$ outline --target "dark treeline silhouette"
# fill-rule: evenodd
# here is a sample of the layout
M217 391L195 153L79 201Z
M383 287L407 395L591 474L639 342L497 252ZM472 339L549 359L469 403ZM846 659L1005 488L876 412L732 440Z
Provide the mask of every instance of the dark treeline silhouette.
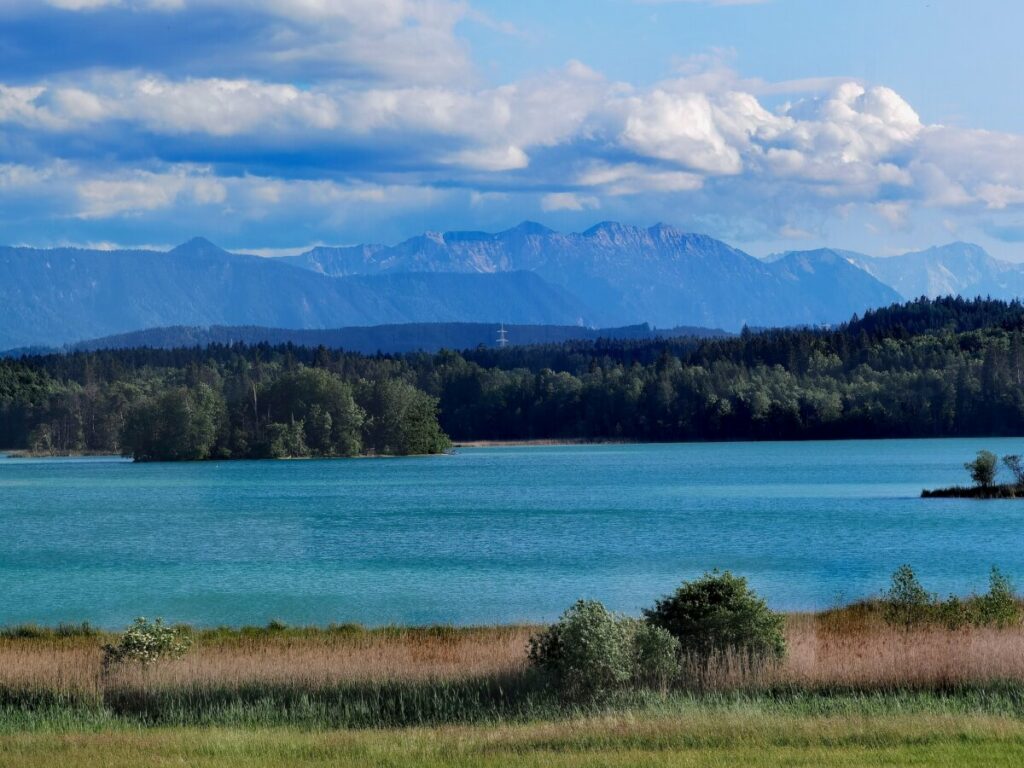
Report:
M777 329L718 339L620 340L576 341L549 345L388 356L373 356L288 345L214 345L204 348L95 351L0 361L0 445L46 451L119 450L144 458L227 456L329 455L431 452L445 445L442 431L459 440L569 438L667 440L789 439L1022 434L1024 425L1024 308L1019 302L951 298L916 301L875 311L833 329Z

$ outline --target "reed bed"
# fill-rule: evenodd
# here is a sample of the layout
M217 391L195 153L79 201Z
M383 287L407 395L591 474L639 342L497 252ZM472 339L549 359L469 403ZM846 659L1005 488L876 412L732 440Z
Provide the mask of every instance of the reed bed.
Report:
M566 713L567 707L528 669L526 643L536 627L509 627L363 630L359 629L213 630L194 632L194 649L184 658L143 668L130 665L103 672L101 645L111 638L93 634L79 636L6 634L0 637L0 709L83 708L147 722L186 725L307 724L326 727L418 725L539 718ZM822 614L790 614L786 626L788 653L780 663L756 667L739 654L715 659L708 665L690 665L669 695L694 701L722 696L826 696L838 694L875 695L995 690L1024 712L1024 629L918 627L908 630L886 625L876 607L862 605Z
M794 614L786 617L787 656L774 665L752 665L746 657L733 654L712 659L710 664L687 664L682 683L691 690L716 692L774 690L822 691L835 690L859 691L934 690L938 691L966 687L984 687L996 684L1024 684L1024 626L1004 628L976 627L948 629L936 624L907 629L887 625L872 607L857 606L824 614Z
M104 673L102 644L112 638L99 634L67 637L48 634L0 637L0 702L35 691L46 701L102 701L105 690L198 688L202 686L231 687L262 685L314 689L343 685L398 682L427 684L491 678L498 679L525 673L527 662L524 649L534 628L517 625L487 628L452 629L447 628L360 630L213 630L194 633L195 649L184 658L143 668L128 664Z

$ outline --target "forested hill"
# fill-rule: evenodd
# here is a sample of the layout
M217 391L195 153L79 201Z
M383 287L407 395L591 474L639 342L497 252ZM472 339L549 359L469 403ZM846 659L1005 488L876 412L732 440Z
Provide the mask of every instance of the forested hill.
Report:
M524 345L561 342L578 339L649 339L684 336L709 337L730 335L721 330L693 327L654 329L647 324L599 329L577 326L549 325L522 325L491 323L405 323L401 324L325 329L291 329L250 326L218 326L202 327L180 326L152 329L96 339L75 344L70 349L82 351L136 347L171 348L241 343L252 345L263 343L314 347L321 346L366 354L425 351L434 352L444 348L467 349L481 346L496 346L500 328L504 328L507 344Z
M774 330L723 339L617 340L578 341L540 346L373 357L306 347L225 345L175 350L136 349L88 352L0 361L0 446L46 450L120 450L141 458L187 458L429 452L445 446L444 432L456 439L604 438L653 440L786 439L1024 434L1024 309L1020 304L983 300L920 300L878 311L831 330Z

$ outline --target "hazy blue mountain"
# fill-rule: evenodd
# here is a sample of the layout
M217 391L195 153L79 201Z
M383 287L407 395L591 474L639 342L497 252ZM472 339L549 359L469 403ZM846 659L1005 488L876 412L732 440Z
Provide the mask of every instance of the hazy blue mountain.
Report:
M210 327L176 326L149 329L80 342L70 347L75 350L113 349L139 347L172 348L240 343L293 344L310 347L322 346L370 354L421 351L432 352L444 348L457 350L497 346L499 323L408 323L395 325L300 330L251 326L214 326ZM687 327L659 330L642 324L628 327L597 329L575 326L543 325L504 325L509 345L549 344L573 340L620 339L649 339L687 336L701 338L724 337L730 335L720 330ZM37 349L11 351L37 354L54 351Z
M1024 265L998 260L976 245L961 241L899 256L883 258L861 257L854 262L908 299L924 296L935 297L949 295L960 295L965 297L986 296L1003 299L1011 299L1024 296Z
M321 329L407 323L495 323L613 327L647 323L659 328L683 326L727 329L841 322L869 308L888 305L902 298L946 293L983 294L1006 298L1024 293L1024 268L993 259L977 246L955 244L887 260L832 249L782 254L773 260L759 260L716 239L660 224L646 229L607 221L580 233L560 233L528 221L504 232L429 232L393 246L320 247L294 257L271 259L230 253L199 237L167 252L0 248L0 349L35 345L52 346L150 328L173 326L253 326L288 329Z
M784 279L792 280L802 291L808 311L823 316L828 315L830 307L841 306L850 311L844 319L848 319L854 311L862 313L864 309L883 306L898 302L902 299L900 293L867 272L854 261L852 252L829 249L811 251L791 252L783 255L770 263L773 270Z
M499 320L518 323L575 324L585 319L590 310L565 290L547 283L536 274L521 271L497 275L475 274L391 274L340 279L318 274L270 259L231 254L200 238L165 253L149 251L90 251L66 248L47 250L0 247L0 348L60 344L151 327L173 325L256 325L287 328L336 328L341 326L407 322Z
M278 261L330 276L340 277L370 274L376 272L373 266L375 254L386 246L378 245L360 245L348 247L317 247L296 256L281 257Z
M502 273L514 270L528 270L573 293L592 310L591 323L610 325L646 321L658 326L690 325L720 327L736 330L745 324L756 326L803 324L842 321L868 307L891 303L894 293L869 275L858 279L858 293L848 297L841 281L829 286L827 273L766 263L709 236L686 233L665 225L643 228L604 221L582 233L561 234L535 223L527 222L501 233L471 232L426 233L393 246L360 252L359 259L351 257L351 249L320 248L289 261L302 267L314 264L327 271L334 258L341 265L339 275L361 270L363 274L439 272ZM849 278L849 270L839 267L836 279Z

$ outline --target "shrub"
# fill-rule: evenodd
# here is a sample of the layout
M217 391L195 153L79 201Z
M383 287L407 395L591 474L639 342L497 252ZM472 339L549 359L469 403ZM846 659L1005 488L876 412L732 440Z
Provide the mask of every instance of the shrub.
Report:
M539 668L551 677L564 695L572 699L594 698L624 687L636 675L632 638L635 633L627 620L619 617L605 608L600 602L580 600L568 609L557 622L530 639L529 658Z
M981 626L995 626L1003 628L1019 623L1020 619L1021 607L1017 600L1011 583L1008 578L1003 575L997 567L993 567L990 572L989 591L976 599L975 623Z
M922 586L912 568L908 565L904 564L893 573L889 590L882 595L885 605L885 618L888 623L909 628L915 625L932 620L936 617L937 599ZM952 613L949 618L955 618ZM955 610L959 606L952 606Z
M781 658L785 653L782 615L771 611L763 600L749 588L746 579L729 573L714 571L690 582L684 582L675 593L656 602L655 608L643 611L648 622L667 631L679 641L681 653L705 662L718 653L739 652L754 660Z
M160 617L151 622L140 616L119 638L117 644L107 644L103 646L103 668L108 669L115 664L134 662L146 667L160 660L179 658L191 648L192 639L179 629L166 626Z
M983 595L962 599L954 595L943 601L928 593L920 583L910 566L904 564L893 574L891 587L883 596L885 604L885 618L888 623L910 628L916 625L932 622L944 624L948 629L957 629L969 625L1005 628L1019 623L1021 619L1021 606L1014 592L1011 582L995 567L991 568L988 592Z
M946 601L935 604L935 615L947 629L954 630L959 629L967 625L974 623L976 614L974 604L969 600L963 600L955 595L951 595ZM896 620L889 623L901 623Z
M974 483L978 486L984 488L991 487L994 483L996 475L998 462L998 457L993 453L987 450L983 450L978 452L975 460L965 463L964 467L969 473Z
M679 668L680 642L665 629L645 622L633 621L633 645L635 660L635 681L639 686L665 690L678 675Z

